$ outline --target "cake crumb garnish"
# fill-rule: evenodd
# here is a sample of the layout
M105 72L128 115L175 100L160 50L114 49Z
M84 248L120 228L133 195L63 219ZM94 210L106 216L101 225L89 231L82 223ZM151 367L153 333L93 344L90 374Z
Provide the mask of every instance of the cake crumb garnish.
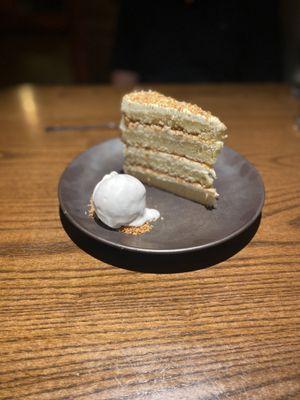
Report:
M134 236L143 234L148 232L151 231L152 227L148 222L147 222L142 225L138 227L130 226L123 226L119 228L119 231L123 233L128 234L134 235Z
M124 98L128 101L135 102L152 106L155 105L159 106L163 108L171 108L176 110L180 112L196 114L201 115L206 117L210 117L211 115L210 111L205 111L201 108L198 105L176 100L171 97L169 97L155 91L145 91L134 91L125 95Z
M94 204L92 198L92 196L88 205L88 216L90 217L94 217L95 215L95 209Z

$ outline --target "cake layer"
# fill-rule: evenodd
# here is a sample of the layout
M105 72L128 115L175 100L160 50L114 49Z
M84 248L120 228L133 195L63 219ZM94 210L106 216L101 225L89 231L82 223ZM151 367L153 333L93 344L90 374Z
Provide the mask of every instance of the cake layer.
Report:
M181 102L153 91L140 91L138 92L133 92L124 96L122 101L121 108L122 113L126 114L130 119L144 123L149 124L167 125L174 128L181 129L194 134L200 134L207 131L212 139L219 140L225 139L226 135L224 134L226 127L220 120L209 112L204 111L199 106L184 102Z
M138 147L126 146L125 151L125 168L131 165L135 165L151 169L156 172L165 174L182 179L188 182L194 183L198 183L207 188L211 187L216 176L215 171L204 164L190 160L186 158L166 153L149 150Z
M134 176L140 180L145 183L153 186L167 191L172 192L182 197L195 201L204 205L208 207L215 207L216 203L216 199L218 195L215 189L211 188L203 188L200 184L187 182L181 179L170 176L165 174L157 173L155 171L138 166L130 165L126 166L125 164L124 169L126 173Z
M223 142L217 141L209 144L201 141L197 136L173 130L168 127L164 127L144 125L137 122L133 123L127 128L126 127L123 120L120 126L122 133L122 139L127 144L136 147L141 147L185 157L195 161L206 163L211 166L215 163L216 158L223 146Z
M121 121L121 125L129 129L133 128L137 125L141 125L145 127L148 127L152 129L158 129L163 128L166 130L170 130L174 132L191 135L200 140L206 143L213 143L224 139L228 136L224 134L217 137L213 132L209 131L203 131L195 133L184 130L180 127L170 127L169 124L165 125L159 121L155 120L151 123L147 123L136 120L131 119L125 114L124 114Z

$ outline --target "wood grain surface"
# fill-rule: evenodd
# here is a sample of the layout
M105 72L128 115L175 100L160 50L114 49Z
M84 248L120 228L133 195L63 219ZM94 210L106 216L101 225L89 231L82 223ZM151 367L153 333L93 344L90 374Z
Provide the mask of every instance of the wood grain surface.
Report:
M299 282L300 235L300 133L294 126L299 106L287 87L278 85L234 85L164 86L158 88L164 93L197 103L220 117L229 128L228 145L248 158L261 172L266 188L266 200L261 225L253 241L231 259L209 268L187 273L164 275L133 272L102 263L77 248L62 229L58 212L57 187L59 178L67 164L79 153L95 144L118 135L118 130L104 128L108 122L118 123L121 90L108 87L34 87L26 85L3 90L0 95L0 251L1 255L0 324L0 399L130 399L206 399L300 399ZM46 131L46 127L55 125L95 125L94 129L83 129L64 131Z

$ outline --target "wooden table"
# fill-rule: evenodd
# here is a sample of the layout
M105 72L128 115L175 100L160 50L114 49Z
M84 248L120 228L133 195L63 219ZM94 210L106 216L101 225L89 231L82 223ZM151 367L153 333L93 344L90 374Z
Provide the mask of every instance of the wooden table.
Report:
M266 199L261 226L253 241L239 253L227 261L209 268L181 274L164 275L133 272L102 263L79 250L62 229L58 213L57 186L58 180L67 163L80 152L95 144L118 135L117 129L100 128L64 131L45 131L46 127L56 125L91 125L118 121L121 90L105 86L93 87L34 87L25 85L1 91L0 100L0 235L1 268L0 311L0 399L164 399L300 399L299 286L300 232L300 133L294 126L298 105L287 87L278 85L233 85L169 86L159 87L164 93L195 102L217 114L228 126L230 135L227 144L248 158L261 171L266 187Z

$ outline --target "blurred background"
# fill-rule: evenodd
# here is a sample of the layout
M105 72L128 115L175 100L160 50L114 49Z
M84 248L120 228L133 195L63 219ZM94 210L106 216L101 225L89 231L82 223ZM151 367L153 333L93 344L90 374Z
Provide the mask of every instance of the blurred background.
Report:
M51 84L110 83L121 86L141 82L229 82L286 81L296 86L300 84L300 0L254 0L250 1L224 0L217 1L187 0L143 1L127 0L0 0L0 87L22 83Z

